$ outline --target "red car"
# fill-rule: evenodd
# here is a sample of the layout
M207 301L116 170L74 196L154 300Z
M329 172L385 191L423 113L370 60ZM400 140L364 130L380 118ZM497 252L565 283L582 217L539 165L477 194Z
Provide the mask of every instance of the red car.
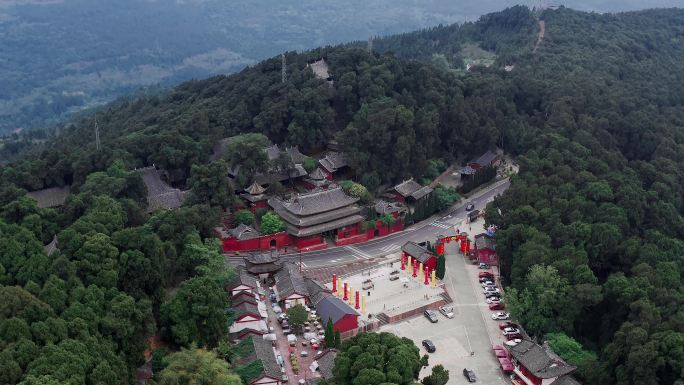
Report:
M494 275L492 273L488 272L480 272L478 276L478 278L489 278L493 279L494 277Z
M505 305L502 303L493 303L489 305L489 309L492 310L501 310L505 309Z
M523 338L522 335L518 334L508 334L510 335L506 335L505 338L510 341L510 340L517 339L521 339Z
M520 328L516 323L509 321L503 321L505 322L501 322L499 325L500 330L502 330L506 328L515 328L520 329Z

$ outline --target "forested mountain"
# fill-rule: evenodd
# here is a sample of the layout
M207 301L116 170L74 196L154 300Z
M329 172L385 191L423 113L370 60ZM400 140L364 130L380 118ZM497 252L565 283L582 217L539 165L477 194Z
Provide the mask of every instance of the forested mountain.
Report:
M77 383L94 383L101 378L124 378L141 358L140 338L156 323L167 338L184 347L196 342L214 346L217 334L200 334L193 323L198 317L187 304L199 292L209 309L223 306L212 294L226 276L215 277L207 266L216 262L212 244L203 242L219 210L200 205L148 218L141 213L144 191L138 178L125 171L154 163L168 171L174 183L194 187L226 166L222 161L206 164L218 139L244 132L261 132L277 143L300 145L303 151L316 151L335 137L349 155L357 180L371 189L410 176L419 177L430 159L461 160L500 143L518 159L521 167L509 190L490 205L486 222L498 225L498 248L508 289L508 305L534 337L566 341L568 335L582 346L560 352L580 368L579 375L586 384L684 384L684 217L684 10L654 10L608 15L585 13L563 8L536 14L524 7L515 7L460 26L445 26L377 40L373 55L356 43L287 55L287 82L281 83L281 58L268 59L235 75L186 82L166 94L121 101L68 126L60 137L1 170L0 283L0 317L4 382L33 384L57 365ZM74 192L62 212L36 208L17 187L30 190L69 184ZM324 57L334 84L316 78L306 64ZM58 257L47 258L40 247L57 233L63 247ZM76 368L57 358L86 349L92 353ZM95 117L100 125L102 149L97 152L92 134ZM172 294L158 288L173 286L185 279L189 280ZM539 40L539 20L544 21L545 35ZM114 375L98 364L105 361Z

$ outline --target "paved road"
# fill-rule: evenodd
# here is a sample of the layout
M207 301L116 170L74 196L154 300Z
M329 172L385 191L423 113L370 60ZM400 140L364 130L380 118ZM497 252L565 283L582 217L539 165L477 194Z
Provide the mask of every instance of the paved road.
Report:
M509 179L504 179L474 194L469 198L445 212L440 216L428 221L424 221L408 228L403 231L363 243L345 246L329 248L324 250L301 253L301 260L305 269L314 269L334 265L341 265L382 256L399 251L402 245L408 241L422 242L427 240L434 241L438 235L455 235L454 226L461 223L466 217L467 213L465 206L471 202L477 209L481 210L498 195L504 192L510 185ZM299 261L299 254L281 256L281 260ZM466 227L460 231L469 231Z

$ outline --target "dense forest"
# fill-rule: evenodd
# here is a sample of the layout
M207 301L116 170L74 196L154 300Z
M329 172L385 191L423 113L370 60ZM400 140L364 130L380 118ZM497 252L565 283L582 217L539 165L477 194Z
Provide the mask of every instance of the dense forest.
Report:
M533 337L566 346L569 340L579 347L565 358L579 366L579 378L589 384L682 384L684 371L684 200L684 11L675 9L607 15L584 13L563 8L535 13L524 7L515 7L460 26L444 26L376 41L374 54L355 44L287 54L287 82L281 82L281 58L268 59L235 75L184 83L167 94L121 101L65 127L61 136L1 169L0 280L1 284L0 327L3 382L32 384L60 367L58 380L76 384L97 382L101 378L127 379L141 358L143 337L156 328L173 344L215 346L222 329L219 312L192 313L195 308L224 310L225 304L215 294L230 272L212 267L220 257L208 237L219 211L208 206L233 197L212 197L207 188L226 163L209 161L213 146L222 138L246 132L262 133L275 143L299 146L305 152L314 153L336 138L348 154L358 181L371 190L410 176L420 178L431 161L459 162L497 144L517 157L521 168L508 191L492 203L485 220L500 227L497 236L509 307ZM144 187L130 169L155 164L168 171L173 183L193 188L193 206L148 217L142 212ZM37 209L22 191L72 184L74 193L61 211ZM463 70L473 45L495 59L492 63ZM323 57L329 65L333 84L316 78L306 65ZM48 258L41 247L58 234L61 252ZM99 124L103 148L97 152L92 134L95 117ZM545 36L536 50L538 19L545 21ZM197 328L199 317L211 320L211 328ZM188 306L201 292L205 305ZM68 363L71 356L84 364L75 366Z

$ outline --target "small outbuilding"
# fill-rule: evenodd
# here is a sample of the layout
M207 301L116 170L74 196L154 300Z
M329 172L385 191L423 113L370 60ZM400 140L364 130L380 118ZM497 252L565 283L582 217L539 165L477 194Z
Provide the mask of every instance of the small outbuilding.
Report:
M436 256L426 248L427 244L425 242L421 243L416 243L411 241L407 241L401 248L402 252L402 257L411 256L415 260L423 264L423 266L433 270L436 268L437 260Z

